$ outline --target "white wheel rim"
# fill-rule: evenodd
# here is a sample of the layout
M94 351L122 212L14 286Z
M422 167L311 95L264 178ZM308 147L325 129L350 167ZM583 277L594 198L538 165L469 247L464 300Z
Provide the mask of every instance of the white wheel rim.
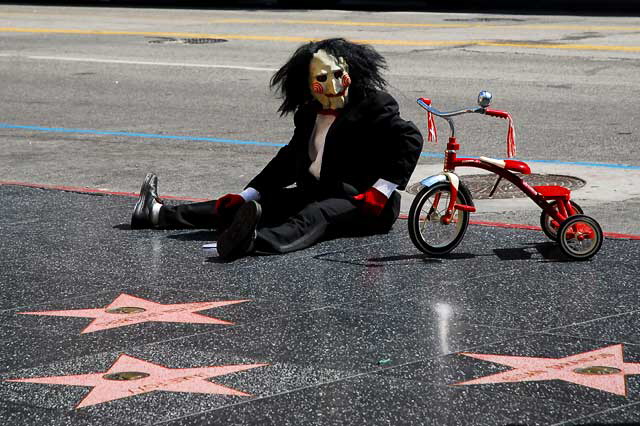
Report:
M585 256L591 253L592 250L596 247L599 242L600 237L594 226L590 223L582 220L579 220L574 222L571 226L567 228L563 237L567 247L571 252L573 254L577 256ZM576 232L571 238L567 238L567 232L573 228L575 229L578 225L587 226L595 238L584 237L586 233L582 232Z
M462 222L461 211L455 210L450 224L443 224L440 219L445 215L451 195L449 191L436 191L422 204L419 223L419 232L423 240L429 245L435 248L444 247L453 242L463 226ZM437 194L441 194L437 209L429 215L433 205L434 199Z

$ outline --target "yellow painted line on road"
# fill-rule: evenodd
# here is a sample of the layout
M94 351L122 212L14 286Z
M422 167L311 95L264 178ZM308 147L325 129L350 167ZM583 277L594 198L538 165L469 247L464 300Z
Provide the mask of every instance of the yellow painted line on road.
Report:
M151 32L129 31L94 30L58 29L36 28L4 28L0 27L0 32L27 33L56 34L91 35L112 35L135 36L164 37L191 38L219 38L243 40L272 41L281 41L304 42L314 40L310 38L282 36L261 36L218 34L195 33L179 32Z
M613 51L640 52L640 46L618 46L596 45L570 44L551 44L543 43L545 44L528 43L506 42L482 41L477 41L473 42L473 45L482 46L505 47L514 47L540 49L558 49L581 50Z
M512 27L518 29L552 29L565 30L588 31L629 31L631 32L640 31L640 26L610 26L588 25L569 25L547 24L526 24L522 25L510 25L507 27Z
M412 28L419 28L423 27L432 28L462 28L483 26L480 24L432 24L410 23L384 22L339 21L307 20L290 20L282 19L278 20L258 19L219 19L208 21L210 23L233 24L278 24L301 25L318 25L341 26L376 27L389 27Z
M333 20L278 19L250 19L242 18L198 19L198 22L229 24L262 24L271 25L275 24L296 25L348 26L359 27L386 27L409 28L451 28L524 29L532 30L547 29L585 31L640 31L640 26L618 25L603 25L553 24L533 24L517 20L523 18L495 18L489 17L468 18L468 21L479 20L475 22L465 22L467 18L447 18L451 22L439 23L397 22L367 21ZM38 16L38 13L13 12L0 12L0 16L22 16L29 17ZM134 19L162 21L162 17L138 16ZM79 14L67 15L72 18L82 18L83 14ZM55 16L63 14L65 12L57 12Z
M455 40L445 41L423 40L360 39L351 39L352 42L376 45L407 46L480 46L526 48L539 49L557 49L611 51L640 52L640 46L602 45L574 44L560 43L556 44L550 43L506 42L486 40ZM89 35L116 35L158 37L197 38L219 38L235 40L270 41L305 42L319 40L314 38L291 36L271 36L227 34L190 33L174 32L148 32L126 31L92 30L57 29L33 28L0 28L0 32L21 33L64 34Z
M235 24L277 24L300 25L317 25L340 26L369 27L387 27L410 28L483 28L494 29L498 28L511 29L548 29L567 30L590 31L640 31L640 26L617 26L583 25L543 24L526 24L508 23L502 24L486 23L417 23L383 22L345 21L323 20L301 20L279 19L272 20L268 19L219 19L207 21L210 23Z

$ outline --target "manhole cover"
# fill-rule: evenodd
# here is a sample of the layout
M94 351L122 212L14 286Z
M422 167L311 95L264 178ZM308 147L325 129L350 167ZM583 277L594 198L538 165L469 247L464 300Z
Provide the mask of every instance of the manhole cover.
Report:
M140 372L120 372L116 373L112 373L103 375L102 377L107 380L120 381L125 381L136 380L148 377L149 375L148 373Z
M576 373L586 375L608 375L620 373L622 371L619 369L614 367L602 366L591 366L589 367L579 368L572 370Z
M224 39L214 38L183 38L185 39L166 37L161 37L149 41L149 43L154 44L211 44L227 42L228 40Z
M203 44L220 43L227 42L227 40L226 39L206 38L188 38L180 40L185 44Z
M562 186L571 190L579 189L585 185L585 181L575 177L562 175L542 174L531 174L521 176L530 186ZM481 175L469 175L461 176L461 180L471 192L474 199L488 199L491 191L498 177L497 175L489 174L483 174ZM491 199L525 198L526 196L522 191L506 179L502 179L499 184ZM406 192L416 195L422 189L422 185L418 182L407 187Z
M108 309L106 311L107 313L116 314L132 314L144 312L147 311L143 308L137 307L120 307L116 308Z

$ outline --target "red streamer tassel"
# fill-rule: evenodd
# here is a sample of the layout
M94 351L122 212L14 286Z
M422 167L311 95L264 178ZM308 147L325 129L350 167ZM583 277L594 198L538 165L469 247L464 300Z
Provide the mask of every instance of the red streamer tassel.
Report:
M427 115L428 133L427 138L428 142L432 142L437 143L437 129L436 127L434 118L432 113L427 111Z
M507 116L509 127L507 137L507 157L510 158L517 156L516 155L515 130L514 129L513 120L510 114L508 112Z

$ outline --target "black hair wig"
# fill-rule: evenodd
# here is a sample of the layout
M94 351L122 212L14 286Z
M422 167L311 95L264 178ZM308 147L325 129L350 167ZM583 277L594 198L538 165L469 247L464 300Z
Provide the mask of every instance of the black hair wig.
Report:
M337 58L344 58L348 66L348 72L351 77L352 82L349 88L349 96L364 96L369 89L385 89L387 82L381 74L382 70L387 68L386 61L374 48L368 45L352 43L342 38L332 38L319 41L310 42L299 47L292 56L271 78L270 87L276 89L283 101L278 110L283 116L294 111L302 105L313 100L309 86L309 68L313 55L321 49Z

